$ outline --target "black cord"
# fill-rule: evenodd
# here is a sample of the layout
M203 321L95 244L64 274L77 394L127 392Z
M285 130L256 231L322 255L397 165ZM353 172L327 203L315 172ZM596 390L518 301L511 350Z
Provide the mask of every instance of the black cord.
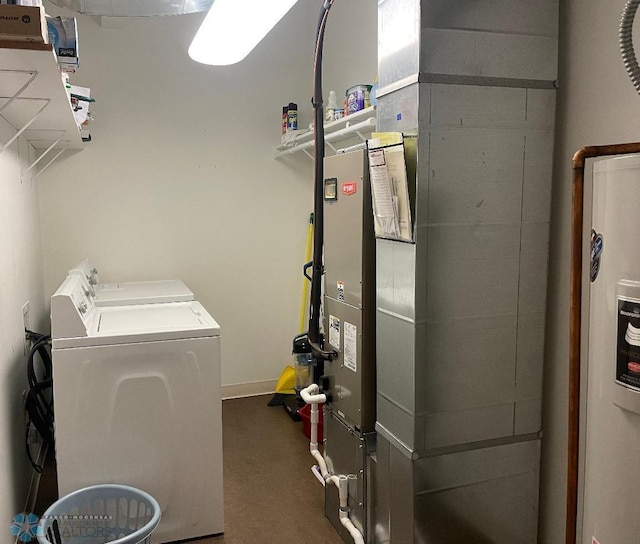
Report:
M29 388L25 400L25 407L28 417L25 433L25 447L28 458L35 471L42 473L42 467L36 463L31 453L30 440L31 428L34 427L43 440L45 446L53 445L54 439L54 420L52 387L53 383L52 376L52 362L50 352L50 336L34 332L29 330L25 330L26 337L32 344L27 360L27 379ZM36 365L36 359L40 361L37 369Z
M42 388L42 384L47 383L49 386L52 379L52 363L49 348L50 336L33 333L27 332L28 338L35 339L29 354L27 364L27 377L30 390L35 390L39 401L45 409L45 413L52 415L52 400L44 395L43 391L49 387ZM35 358L36 352L39 356L42 369L41 368L42 377L38 379L35 366Z

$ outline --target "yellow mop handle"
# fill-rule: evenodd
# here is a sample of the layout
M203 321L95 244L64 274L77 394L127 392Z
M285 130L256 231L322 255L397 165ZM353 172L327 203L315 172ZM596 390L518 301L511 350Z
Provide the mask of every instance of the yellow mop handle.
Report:
M299 327L300 333L304 332L305 317L307 305L308 281L307 277L303 277L303 290L300 314L300 323ZM314 217L312 212L309 218L309 223L307 240L306 257L305 264L311 260L311 256L313 233L313 229Z

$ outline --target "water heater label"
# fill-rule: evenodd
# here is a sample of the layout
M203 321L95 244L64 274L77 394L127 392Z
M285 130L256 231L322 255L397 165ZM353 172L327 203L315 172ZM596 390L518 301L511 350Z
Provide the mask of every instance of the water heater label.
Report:
M626 298L618 295L617 357L616 364L616 381L621 384L634 389L640 392L640 303L638 300Z

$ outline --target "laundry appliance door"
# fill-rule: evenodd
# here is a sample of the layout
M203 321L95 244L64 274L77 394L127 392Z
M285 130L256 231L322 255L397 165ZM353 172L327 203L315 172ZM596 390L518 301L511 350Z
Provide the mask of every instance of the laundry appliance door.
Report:
M58 349L53 350L53 373L55 408L56 455L60 496L85 486L103 483L118 483L131 485L147 491L158 500L162 510L162 520L152 539L155 544L223 532L222 443L220 381L220 337L199 338Z

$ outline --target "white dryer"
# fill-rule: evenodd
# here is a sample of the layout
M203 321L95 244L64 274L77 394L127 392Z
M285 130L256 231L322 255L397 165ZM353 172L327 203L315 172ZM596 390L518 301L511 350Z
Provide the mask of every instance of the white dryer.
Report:
M198 301L97 307L86 293L80 277L69 275L52 297L51 303L54 407L56 456L59 492L61 496L82 487L102 483L123 483L145 490L157 499L162 509L162 519L153 536L154 544L199 537L223 532L222 432L220 373L220 327Z
M94 304L98 306L156 303L167 302L190 301L194 300L194 293L179 279L128 282L100 283L97 269L91 266L87 259L82 259L69 271L69 275L78 275L85 279L88 287L95 299Z

